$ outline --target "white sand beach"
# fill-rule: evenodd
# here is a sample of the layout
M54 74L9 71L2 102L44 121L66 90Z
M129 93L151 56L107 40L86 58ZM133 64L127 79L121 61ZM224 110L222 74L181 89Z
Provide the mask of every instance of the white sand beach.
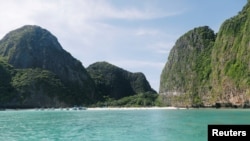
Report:
M97 107L93 108L87 108L87 110L155 110L170 109L187 109L185 108L170 107Z
M85 107L82 109L66 108L39 108L23 109L5 109L2 111L81 111L88 110L92 111L105 110L172 110L187 109L187 108L171 107Z

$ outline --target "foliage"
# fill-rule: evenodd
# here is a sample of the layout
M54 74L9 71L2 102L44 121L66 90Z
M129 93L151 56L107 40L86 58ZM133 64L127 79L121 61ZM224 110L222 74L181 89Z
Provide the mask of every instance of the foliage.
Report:
M0 105L6 102L7 101L11 100L14 96L14 89L12 85L10 84L11 80L12 74L13 69L12 66L7 63L5 59L0 57Z
M196 28L188 32L178 39L175 45L169 55L168 61L162 72L161 78L160 93L167 94L173 102L170 104L180 104L185 94L189 100L191 105L202 105L205 103L209 105L214 104L219 102L239 104L244 104L244 101L248 101L250 88L250 62L249 64L250 57L249 53L250 33L250 1L249 1L240 12L235 16L225 21L216 35L206 27ZM235 97L241 97L242 99L238 99ZM178 95L174 95L174 93L178 93Z
M35 69L16 69L7 63L6 59L0 57L0 80L1 78L0 85L0 107L3 107L4 105L8 105L13 102L12 106L13 104L18 107L23 105L17 105L22 103L28 98L32 95L38 95L38 93L42 92L44 96L49 96L47 97L53 98L58 97L56 98L63 100L61 101L65 101L63 96L65 95L67 91L66 90L60 79L56 78L58 77L52 73L48 71L37 68Z
M116 100L107 96L104 96L104 101L100 102L95 103L97 104L91 105L94 107L131 107L154 106L160 106L159 103L158 99L158 95L157 94L147 93L142 93L131 96L125 97L124 97L120 99Z
M36 68L38 69L17 69L15 74L13 78L12 79L12 84L18 92L24 96L23 98L27 98L25 97L30 96L26 94L28 94L31 93L32 89L36 91L44 91L44 94L47 95L52 98L58 95L60 97L64 92L65 94L64 86L61 81L61 80L57 78L54 74L48 71L40 69Z
M210 75L212 71L211 64L211 55L213 44L215 40L215 34L209 27L205 26L203 27L199 27L192 30L188 32L178 39L175 45L172 49L169 55L168 61L163 71L161 76L161 80L160 93L162 93L170 91L189 94L187 95L192 99L190 105L201 105L201 95L197 93L208 91L207 88L210 87Z
M229 87L233 88L237 88L237 91L248 91L250 82L250 75L249 62L250 56L248 52L250 51L249 46L250 38L249 40L250 32L250 19L249 15L250 9L250 1L245 6L242 11L241 11L235 16L225 21L222 25L218 34L213 50L212 61L213 77L216 84L213 88L219 90L218 93L224 93L225 87L225 83L224 79L228 78L227 82L228 81L232 82Z

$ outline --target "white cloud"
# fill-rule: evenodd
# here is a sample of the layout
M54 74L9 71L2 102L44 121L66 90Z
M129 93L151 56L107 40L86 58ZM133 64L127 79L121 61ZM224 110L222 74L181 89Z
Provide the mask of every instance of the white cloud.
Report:
M118 7L108 2L109 1L98 0L92 1L94 0L77 0L69 2L69 1L65 4L65 0L64 1L60 1L66 5L63 6L66 7L71 7L73 8L68 11L70 15L71 16L77 12L81 12L81 17L83 17L86 19L97 19L97 20L101 19L105 19L109 18L114 19L137 20L153 19L158 18L169 16L173 16L174 15L179 14L179 12L173 12L159 11L157 7L151 8L144 7L140 9L137 9L139 8L132 6L134 5L123 7Z
M161 33L157 30L149 29L138 29L135 34L135 35L140 36L155 36Z
M115 37L119 34L125 33L126 31L118 28L113 25L105 23L103 20L108 19L138 20L152 19L173 15L177 13L169 13L165 11L158 10L157 7L152 7L148 8L148 6L137 8L135 6L131 5L124 7L118 7L112 4L108 1L100 0L73 0L75 1L61 0L54 1L48 0L25 0L21 1L17 0L8 0L1 3L0 8L0 16L2 20L0 24L0 35L1 37L11 30L12 30L26 24L36 24L41 26L55 33L58 38L66 39L66 38L81 38L81 43L89 44L93 41L89 39L92 39L102 37L110 40ZM154 35L159 33L155 30L149 30L139 29L136 34L141 36L144 35Z
M169 54L170 51L174 45L174 43L170 41L171 42L159 42L149 45L149 47L147 47L157 53L162 54Z

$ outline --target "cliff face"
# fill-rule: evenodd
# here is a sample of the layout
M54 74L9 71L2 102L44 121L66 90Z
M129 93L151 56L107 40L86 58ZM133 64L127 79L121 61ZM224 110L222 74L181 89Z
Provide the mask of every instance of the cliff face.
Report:
M16 69L37 69L46 70L58 77L61 82L67 91L64 95L65 97L63 101L70 105L75 104L89 103L94 101L95 97L95 87L94 83L83 66L82 66L81 62L72 57L70 54L63 49L55 37L48 31L38 26L24 26L7 34L0 42L0 55L10 64ZM32 91L28 90L30 95L35 95L36 91ZM45 91L41 89L40 92ZM26 75L31 75L30 73Z
M240 13L237 15L225 21L220 28L220 29L216 37L214 34L208 27L200 27L190 31L177 40L176 44L171 51L166 65L163 70L161 75L160 92L164 98L166 104L183 106L187 105L200 106L219 105L228 106L249 106L250 94L250 56L248 53L250 50L249 42L250 43L250 0Z
M196 28L188 32L181 37L177 40L175 45L172 49L169 55L168 61L165 66L163 70L161 75L160 90L160 94L168 96L167 104L172 105L198 105L202 104L202 95L206 94L210 88L209 77L211 73L211 51L215 38L215 34L209 27L205 26L203 27ZM176 99L172 98L172 100L169 99L176 96L181 96Z
M132 73L113 65L106 62L98 62L89 66L87 69L93 80L94 80L98 90L100 98L101 99L105 96L107 96L111 98L118 99L128 96L134 95L136 94L149 92L150 93L156 93L151 87L143 73Z
M213 73L212 77L213 87L212 96L215 97L213 100L220 103L231 103L234 105L249 105L250 97L250 57L249 53L250 49L249 43L250 43L250 0L248 2L241 12L237 15L225 21L222 25L218 33L213 50L212 55L212 65Z

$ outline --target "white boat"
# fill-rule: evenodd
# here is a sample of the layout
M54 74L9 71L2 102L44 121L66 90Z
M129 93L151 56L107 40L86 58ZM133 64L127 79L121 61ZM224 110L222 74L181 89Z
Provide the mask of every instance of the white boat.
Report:
M86 110L88 108L84 107L80 106L81 107L75 106L71 109L74 110Z
M78 110L86 110L88 108L84 107L78 107Z

